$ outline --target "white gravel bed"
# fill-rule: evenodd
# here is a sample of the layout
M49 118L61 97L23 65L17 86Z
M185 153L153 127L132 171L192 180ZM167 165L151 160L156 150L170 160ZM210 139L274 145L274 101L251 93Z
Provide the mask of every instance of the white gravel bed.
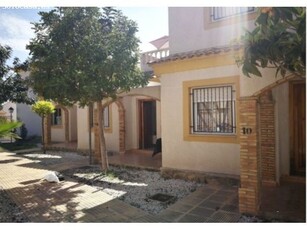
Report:
M99 167L93 167L86 167L73 170L67 170L63 172L63 174L74 178L80 181L91 185L105 192L111 196L119 199L145 211L152 214L156 214L167 207L171 204L195 191L199 187L203 184L176 179L166 179L162 178L159 172L138 169L110 166L110 172L106 175L100 171ZM158 194L164 194L174 197L168 202L162 202L151 199L152 196Z

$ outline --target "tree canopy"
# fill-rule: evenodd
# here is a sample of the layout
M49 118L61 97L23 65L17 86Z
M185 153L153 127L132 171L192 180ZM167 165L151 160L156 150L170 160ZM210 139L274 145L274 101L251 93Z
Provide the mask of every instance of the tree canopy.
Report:
M306 59L306 7L266 7L264 8L259 8L258 16L255 21L255 26L254 30L246 32L242 39L244 43L244 50L243 57L237 60L242 67L242 73L250 78L250 74L258 76L262 76L258 68L276 68L276 76L280 73L283 77L288 73L289 73L299 76L305 77Z
M17 58L14 59L12 67L7 64L7 62L11 57L12 51L11 47L0 44L0 105L5 102L8 101L19 103L26 103L30 104L33 103L33 99L28 97L28 88L25 80L20 77L19 71L23 69L22 65Z
M47 12L40 12L41 19L38 23L34 23L34 28L36 36L32 39L27 47L31 51L30 68L31 72L30 76L31 84L35 92L46 100L52 100L63 105L68 105L79 104L81 107L95 103L98 113L98 125L102 165L103 170L107 170L107 160L104 135L103 130L103 118L102 113L103 109L107 104L101 102L105 99L114 100L119 93L128 91L132 88L146 85L148 81L148 76L144 76L138 67L139 55L139 39L136 37L137 27L136 23L125 16L120 11L110 7L106 7L101 9L96 7L60 7Z
M34 23L34 28L36 36L27 47L30 51L31 56L31 76L33 89L41 96L45 99L51 99L63 105L79 103L82 106L111 97L115 97L120 92L128 91L132 88L147 84L147 80L141 73L137 66L139 55L138 45L139 41L136 37L137 27L135 22L128 19L119 11L108 7L100 9L88 7L72 8L60 7L47 12L40 12L41 19L39 23Z

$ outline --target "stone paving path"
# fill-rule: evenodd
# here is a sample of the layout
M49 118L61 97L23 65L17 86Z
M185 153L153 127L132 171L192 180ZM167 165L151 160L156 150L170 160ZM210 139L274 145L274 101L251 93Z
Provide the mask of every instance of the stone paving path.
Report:
M56 183L50 183L41 179L51 170L59 171L74 167L79 167L83 165L87 165L87 162L71 161L63 164L53 165L49 168L42 166L30 160L11 153L0 153L0 185L24 212L24 213L33 223L60 222L83 222L87 223L94 222L102 223L105 222L109 223L128 222L132 223L145 222L158 222L162 223L173 222L237 222L240 217L238 206L238 193L237 188L233 187L207 186L202 187L188 196L172 205L157 215L151 215L120 200L114 199L109 195L102 191L88 185L82 184L70 179Z

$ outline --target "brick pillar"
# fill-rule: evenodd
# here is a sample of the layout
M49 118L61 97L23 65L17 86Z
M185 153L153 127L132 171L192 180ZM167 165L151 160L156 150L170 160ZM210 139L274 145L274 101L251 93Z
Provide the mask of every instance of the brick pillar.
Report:
M239 115L240 145L240 182L241 184L239 190L239 208L241 213L244 213L256 215L259 210L261 199L260 201L261 191L261 175L259 145L258 123L257 116L257 98L253 97L246 98L240 98Z
M259 99L260 99L259 112L260 120L259 118L260 124L260 145L261 153L262 183L268 185L276 185L276 172L275 139L275 125L274 108L274 104L272 96L272 91L267 91L261 95Z
M93 163L96 164L101 163L100 146L98 128L98 119L97 121L98 115L98 110L96 109L94 109L93 114L94 133L94 146Z
M125 152L125 110L121 99L119 99L116 103L118 108L119 116L119 150L120 154L124 154Z

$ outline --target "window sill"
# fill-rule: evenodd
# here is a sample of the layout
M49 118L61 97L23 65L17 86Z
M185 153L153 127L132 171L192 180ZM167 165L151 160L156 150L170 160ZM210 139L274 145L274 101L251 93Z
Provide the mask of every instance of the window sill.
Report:
M63 125L51 125L51 128L58 129L62 129L63 127Z
M238 144L239 142L239 140L238 135L229 135L217 134L219 135L213 134L190 134L184 136L184 141L199 142L206 142L225 143L233 143Z

